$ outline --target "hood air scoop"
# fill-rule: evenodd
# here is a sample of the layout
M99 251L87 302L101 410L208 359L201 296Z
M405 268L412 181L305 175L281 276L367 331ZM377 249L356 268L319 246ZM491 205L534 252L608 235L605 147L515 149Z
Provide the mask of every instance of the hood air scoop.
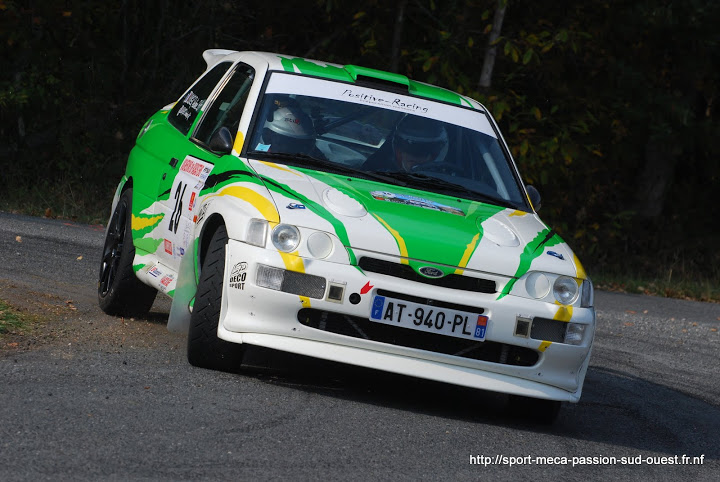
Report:
M334 188L330 188L325 190L322 195L323 202L327 208L336 213L344 216L360 218L366 215L367 211L361 203L344 193Z

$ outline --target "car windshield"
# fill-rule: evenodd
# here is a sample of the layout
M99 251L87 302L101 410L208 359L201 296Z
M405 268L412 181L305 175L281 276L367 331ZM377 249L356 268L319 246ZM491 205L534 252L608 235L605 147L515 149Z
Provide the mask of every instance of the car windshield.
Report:
M515 173L486 114L482 110L458 107L421 98L316 78L275 72L270 78L261 102L247 152L249 157L278 160L285 164L381 181L526 210L528 206Z

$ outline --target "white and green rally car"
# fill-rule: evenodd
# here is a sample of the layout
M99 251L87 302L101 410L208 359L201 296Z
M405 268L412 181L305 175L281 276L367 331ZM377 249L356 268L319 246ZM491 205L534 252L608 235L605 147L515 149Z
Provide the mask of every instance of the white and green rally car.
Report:
M494 120L484 107L472 99L398 75L352 65L337 65L275 54L212 49L203 54L208 69L177 101L154 114L141 129L115 196L102 259L98 287L100 307L111 315L141 315L149 311L158 290L173 298L168 328L188 331L188 357L191 365L228 371L240 366L245 343L397 373L510 394L517 400L543 399L536 404L555 414L560 401L579 401L595 331L592 284L569 246L538 218L539 194L531 187L526 188Z

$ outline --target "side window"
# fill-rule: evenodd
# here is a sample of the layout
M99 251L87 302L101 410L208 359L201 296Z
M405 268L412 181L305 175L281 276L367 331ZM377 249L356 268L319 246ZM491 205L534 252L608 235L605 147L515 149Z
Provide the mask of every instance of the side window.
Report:
M188 133L192 125L202 110L205 103L215 87L232 63L230 62L222 62L216 66L209 72L196 82L191 88L175 105L171 111L168 118L169 122L184 134Z
M213 102L202 119L193 137L197 141L208 146L213 135L223 127L227 128L233 137L236 134L240 120L254 77L254 72L252 68L246 65L240 64L235 69L217 97Z

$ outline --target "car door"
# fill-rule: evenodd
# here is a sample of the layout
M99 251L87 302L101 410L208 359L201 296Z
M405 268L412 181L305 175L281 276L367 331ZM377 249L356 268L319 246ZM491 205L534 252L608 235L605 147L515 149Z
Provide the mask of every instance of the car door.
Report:
M248 99L255 75L253 68L241 62L236 64L217 82L217 86L203 99L203 85L190 89L172 111L177 111L175 121L186 126L192 116L197 116L189 128L188 142L183 144L184 149L171 158L159 188L161 193L164 229L163 249L159 252L162 262L177 271L180 261L192 240L200 194L211 174L217 173L216 166L239 162L236 157L230 156L242 115ZM225 141L218 143L213 140L219 136ZM222 130L226 130L224 136L220 136ZM189 113L188 119L183 118Z

